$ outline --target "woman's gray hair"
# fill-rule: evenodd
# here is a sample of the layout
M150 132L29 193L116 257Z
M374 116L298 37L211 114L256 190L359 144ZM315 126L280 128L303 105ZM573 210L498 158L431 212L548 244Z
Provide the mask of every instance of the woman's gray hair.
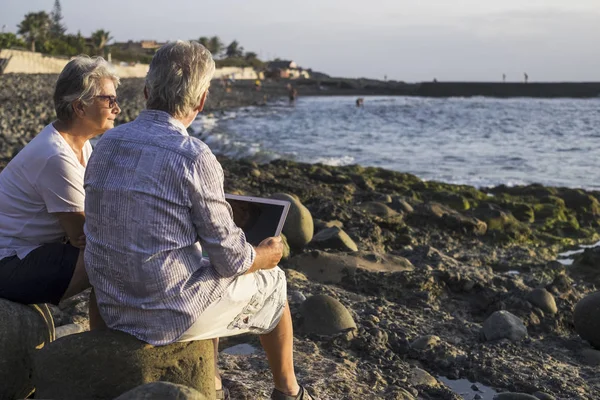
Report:
M210 52L198 42L178 40L164 45L153 56L145 82L147 93L146 108L164 111L175 117L181 117L186 115L200 104L201 97L208 89L215 70L215 63Z
M73 101L80 100L84 105L89 105L95 96L99 95L101 91L100 81L104 78L112 79L116 89L121 81L116 74L112 65L101 57L90 57L86 55L79 55L69 61L62 71L57 81L53 97L57 118L63 122L71 122L74 116Z

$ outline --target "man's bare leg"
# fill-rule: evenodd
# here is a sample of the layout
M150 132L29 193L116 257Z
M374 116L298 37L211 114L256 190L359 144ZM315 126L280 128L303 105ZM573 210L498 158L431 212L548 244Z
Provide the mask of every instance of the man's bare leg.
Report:
M68 286L61 300L62 301L82 292L84 290L90 287L90 285L84 264L84 251L82 248L79 253L75 268L72 277Z
M281 392L288 395L293 396L298 395L300 388L296 379L293 361L293 329L291 315L287 301L282 316L276 328L269 333L260 336L261 344L266 353L273 376L274 384L275 388Z
M215 380L215 389L217 390L221 390L222 388L222 382L218 366L218 352L219 338L214 338L216 339L212 339L214 348L214 358Z
M102 329L107 327L104 321L99 312L99 308L98 307L94 289L92 289L90 293L89 306L89 318L90 330Z

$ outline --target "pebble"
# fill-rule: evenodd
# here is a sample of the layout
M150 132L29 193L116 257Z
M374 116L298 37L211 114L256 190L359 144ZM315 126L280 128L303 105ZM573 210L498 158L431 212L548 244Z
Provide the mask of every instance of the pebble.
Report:
M291 303L296 304L300 304L302 303L306 300L306 296L301 292L297 290L296 290L289 292L289 299Z

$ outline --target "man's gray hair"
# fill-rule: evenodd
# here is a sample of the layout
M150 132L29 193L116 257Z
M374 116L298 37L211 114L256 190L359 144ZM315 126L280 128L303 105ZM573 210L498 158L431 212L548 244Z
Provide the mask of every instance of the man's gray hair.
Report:
M95 96L99 95L101 91L101 87L100 83L103 78L108 78L112 80L116 89L121 81L116 74L112 65L101 57L90 57L86 55L79 55L69 61L62 71L57 81L53 97L57 118L63 122L71 122L74 116L73 101L80 100L84 105L89 105Z
M148 97L146 103L147 109L151 109L165 111L175 117L183 117L199 105L203 94L208 90L215 68L215 63L209 50L197 42L179 40L164 45L153 56L145 82Z

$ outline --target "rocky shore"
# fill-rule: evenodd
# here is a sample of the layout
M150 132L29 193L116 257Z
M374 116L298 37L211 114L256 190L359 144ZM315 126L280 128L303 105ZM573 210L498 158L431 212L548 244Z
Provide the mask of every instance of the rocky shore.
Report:
M501 394L498 399L600 399L600 353L590 343L600 346L599 315L582 308L576 330L574 306L600 286L600 251L591 248L576 256L572 266L556 261L559 252L600 241L600 192L540 186L478 188L425 181L409 174L359 166L333 167L278 160L267 164L221 158L226 178L226 191L268 197L286 192L295 205L284 231L290 251L281 265L286 270L290 302L294 318L298 376L319 399L457 399L463 398L443 382L468 378L473 384L464 399L491 399L491 388ZM0 75L0 169L53 117L51 94L56 76L38 75ZM221 348L248 343L243 355L230 351L220 355L220 365L233 399L266 399L271 388L266 361L255 337L245 336L222 340ZM271 99L286 94L283 84L266 84L259 93L246 83L238 83L229 94L218 85L212 87L206 112L217 113L231 107L268 104ZM87 329L87 294L82 294L53 309L58 336ZM133 119L143 106L142 79L124 79L118 93L123 111L120 123ZM586 342L577 332L585 332Z

